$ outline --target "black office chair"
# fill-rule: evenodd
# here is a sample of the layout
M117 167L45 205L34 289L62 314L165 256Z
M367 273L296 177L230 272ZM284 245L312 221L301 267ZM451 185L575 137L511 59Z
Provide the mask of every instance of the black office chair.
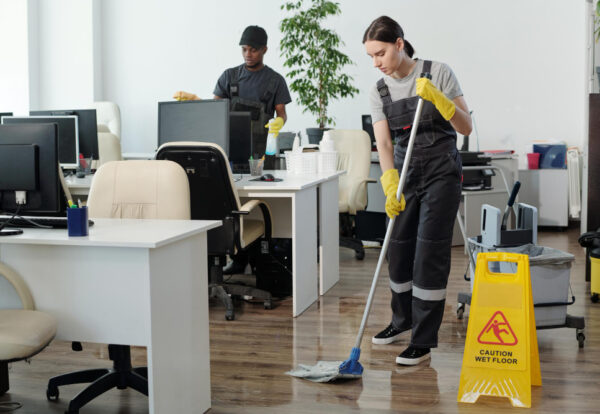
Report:
M268 205L261 200L251 200L241 205L226 154L218 145L210 143L188 142L171 142L161 146L156 155L156 159L174 161L182 166L187 174L190 187L191 209L191 218L198 220L222 220L223 226L208 231L208 261L210 279L209 283L210 297L218 297L226 307L225 316L227 320L234 320L234 309L231 296L250 296L264 301L264 307L269 310L272 306L272 293L254 287L240 284L224 283L222 269L226 262L226 255L232 256L239 250L245 251L262 239L269 244L271 239L271 217ZM256 208L260 208L263 220L258 220L241 217L247 215Z

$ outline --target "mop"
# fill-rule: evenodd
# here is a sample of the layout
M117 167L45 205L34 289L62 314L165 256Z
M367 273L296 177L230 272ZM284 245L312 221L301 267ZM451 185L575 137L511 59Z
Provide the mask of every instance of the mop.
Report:
M349 359L343 361L318 361L316 365L311 366L299 364L298 368L286 372L286 374L316 382L329 382L342 379L352 379L362 377L363 368L359 361L360 355L360 346L368 318L370 312L378 278L386 255L396 217L394 216L389 222L373 279L368 298L355 344L351 351ZM418 103L404 160L403 166L396 196L399 201L401 199L402 191L406 180L408 167L420 118L423 105L423 99L419 98ZM430 73L422 73L421 76L431 79Z

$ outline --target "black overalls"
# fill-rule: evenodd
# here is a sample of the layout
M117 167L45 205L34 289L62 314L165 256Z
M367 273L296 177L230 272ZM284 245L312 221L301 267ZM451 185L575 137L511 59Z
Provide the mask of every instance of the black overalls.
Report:
M412 328L411 345L418 348L429 348L436 347L445 304L446 289L450 266L452 233L461 193L462 162L456 147L456 133L450 123L446 121L431 102L425 100L403 191L407 206L396 219L388 250L388 257L393 316L392 323L398 329ZM419 96L392 101L387 87L382 78L376 84L383 104L383 110L396 143L394 150L394 167L401 171ZM430 72L431 61L424 61L423 72Z
M277 74L273 72L268 82L267 87L258 102L253 100L242 98L239 95L239 81L240 73L245 64L240 65L240 66L228 69L230 82L229 86L230 106L230 111L246 111L251 113L252 143L252 156L259 158L265 155L268 131L265 127L274 114L267 106L275 93L277 85ZM273 169L275 163L274 156L266 156L264 169Z

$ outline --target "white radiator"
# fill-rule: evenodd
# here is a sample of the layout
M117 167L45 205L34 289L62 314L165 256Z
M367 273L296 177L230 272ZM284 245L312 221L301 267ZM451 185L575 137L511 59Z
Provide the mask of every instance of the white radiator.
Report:
M581 175L582 161L580 157L578 149L569 149L567 152L567 162L569 189L569 216L575 219L580 218L581 212Z

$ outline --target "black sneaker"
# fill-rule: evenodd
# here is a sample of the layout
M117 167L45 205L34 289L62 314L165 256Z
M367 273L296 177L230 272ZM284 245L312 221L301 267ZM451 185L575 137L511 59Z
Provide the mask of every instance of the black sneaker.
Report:
M391 322L390 325L376 335L372 337L372 343L381 345L385 344L389 344L400 340L400 335L404 332L410 330L410 328L399 329L394 327Z
M396 359L396 363L402 365L410 365L408 366L416 365L425 360L429 359L431 355L429 348L416 348L410 345L406 350L401 353Z

